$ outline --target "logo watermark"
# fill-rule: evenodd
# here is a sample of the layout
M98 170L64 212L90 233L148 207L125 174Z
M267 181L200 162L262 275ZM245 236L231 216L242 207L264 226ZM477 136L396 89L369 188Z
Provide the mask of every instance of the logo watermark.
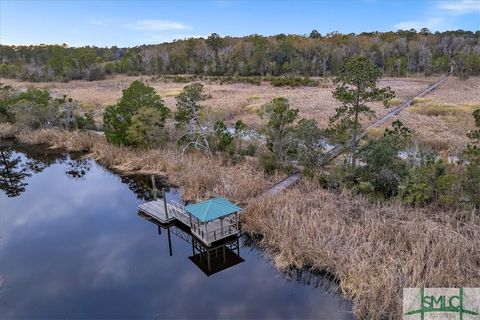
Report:
M424 320L437 319L457 319L461 320L480 319L480 288L403 288L403 319L407 319L411 320L418 319Z

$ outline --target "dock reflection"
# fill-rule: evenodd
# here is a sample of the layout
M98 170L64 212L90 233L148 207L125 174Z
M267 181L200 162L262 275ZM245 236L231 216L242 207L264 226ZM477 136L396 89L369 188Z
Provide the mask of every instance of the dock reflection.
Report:
M206 246L203 242L198 239L185 227L182 224L175 222L167 224L162 224L139 212L139 216L157 225L158 234L166 233L169 251L169 255L173 256L174 250L172 243L172 236L177 237L190 244L192 249L192 255L187 257L207 276L210 276L232 267L245 261L240 255L240 237L236 235L214 243L210 246Z

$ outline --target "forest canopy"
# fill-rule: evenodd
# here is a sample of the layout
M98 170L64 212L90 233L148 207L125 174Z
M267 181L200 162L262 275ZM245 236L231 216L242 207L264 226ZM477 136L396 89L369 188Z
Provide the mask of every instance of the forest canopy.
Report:
M285 75L324 76L337 75L345 60L355 55L363 55L381 69L384 74L392 76L404 76L415 73L427 75L448 72L453 65L455 74L463 76L480 75L480 31L470 31L458 30L432 33L425 28L418 31L414 30L391 32L374 32L355 34L344 34L333 32L323 35L315 29L308 35L290 35L280 34L273 36L250 35L243 37L222 37L215 33L206 38L193 38L154 45L145 45L129 48L69 47L65 44L61 45L13 46L0 45L0 77L34 81L73 80L77 79L92 80L100 80L111 74L146 75L181 74L220 76L280 76Z

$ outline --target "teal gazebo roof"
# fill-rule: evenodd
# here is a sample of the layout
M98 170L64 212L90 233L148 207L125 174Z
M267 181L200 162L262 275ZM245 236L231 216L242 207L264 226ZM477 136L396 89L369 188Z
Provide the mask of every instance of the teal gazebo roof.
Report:
M232 214L241 210L241 208L236 205L225 198L221 196L199 202L198 203L192 204L185 206L185 210L190 213L201 221L205 222L217 219Z

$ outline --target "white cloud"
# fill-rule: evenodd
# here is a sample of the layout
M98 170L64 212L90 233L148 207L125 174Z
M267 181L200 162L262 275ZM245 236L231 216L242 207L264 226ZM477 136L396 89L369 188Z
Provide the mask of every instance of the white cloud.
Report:
M424 13L425 19L402 21L393 26L397 29L408 30L412 28L419 30L425 27L434 31L439 30L456 29L460 18L459 16L471 13L480 13L480 0L458 0L456 1L444 1L432 2L433 5Z
M394 28L398 30L408 30L413 28L414 29L419 30L423 28L436 29L440 26L441 26L444 21L444 19L440 18L429 18L423 21L409 20L411 21L405 21L395 24Z
M171 30L180 30L191 29L191 27L187 25L180 22L173 21L167 20L140 20L124 25L128 28L136 30L162 31Z
M459 14L476 13L474 12L480 13L480 1L476 0L463 0L459 1L443 1L438 3L437 8L451 13L454 14Z

